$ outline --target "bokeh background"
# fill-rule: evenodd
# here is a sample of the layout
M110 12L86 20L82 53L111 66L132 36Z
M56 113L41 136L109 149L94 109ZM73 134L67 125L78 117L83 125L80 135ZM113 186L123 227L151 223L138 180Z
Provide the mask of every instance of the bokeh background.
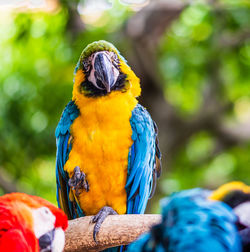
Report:
M20 191L41 196L55 203L55 156L56 150L54 132L64 107L71 98L73 74L74 68L82 49L90 42L101 39L105 39L115 44L141 79L143 92L140 101L150 112L153 118L158 123L160 144L163 156L163 173L158 185L155 197L149 203L148 212L158 212L158 199L175 191L192 187L215 188L221 184L233 180L242 180L250 185L250 4L248 0L213 0L188 2L173 0L45 0L0 0L0 194L16 191Z

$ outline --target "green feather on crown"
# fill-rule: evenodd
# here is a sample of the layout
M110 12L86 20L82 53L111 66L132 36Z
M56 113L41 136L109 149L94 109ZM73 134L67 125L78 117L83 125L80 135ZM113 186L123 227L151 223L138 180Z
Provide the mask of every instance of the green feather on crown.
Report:
M80 56L79 60L75 69L75 73L80 68L81 68L83 60L87 58L93 53L100 51L111 51L117 54L118 58L126 63L126 61L120 54L120 53L115 46L111 43L104 40L101 40L93 42L85 47Z

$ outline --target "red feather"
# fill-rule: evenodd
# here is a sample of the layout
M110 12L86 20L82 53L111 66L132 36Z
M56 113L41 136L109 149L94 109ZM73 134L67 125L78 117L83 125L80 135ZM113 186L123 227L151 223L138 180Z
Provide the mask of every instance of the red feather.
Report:
M60 227L64 230L67 228L68 224L66 215L59 209L52 204L45 200L41 198L36 196L32 196L22 193L11 193L0 197L0 251L17 252L38 252L39 248L38 241L33 231L33 219L31 211L33 209L39 208L44 206L49 208L56 218L55 227Z

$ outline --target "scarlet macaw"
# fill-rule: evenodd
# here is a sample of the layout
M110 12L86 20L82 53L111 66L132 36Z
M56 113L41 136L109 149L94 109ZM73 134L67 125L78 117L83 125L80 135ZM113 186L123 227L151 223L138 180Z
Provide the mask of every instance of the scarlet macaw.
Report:
M37 252L39 251L44 252L48 251L55 252L59 252L63 251L64 245L64 232L66 229L68 224L66 215L59 209L47 201L41 198L35 196L31 196L23 193L11 193L0 197L0 251L13 252Z
M144 213L148 200L154 193L156 178L160 176L161 169L160 162L161 155L159 150L157 136L157 128L146 109L139 105L137 99L141 92L139 80L115 47L111 43L104 41L98 41L90 44L84 49L76 66L72 99L67 105L63 112L59 123L56 129L57 147L56 175L57 179L57 195L59 207L65 211L69 219L87 215L95 215L92 221L95 223L93 236L95 240L101 225L108 214L137 214Z

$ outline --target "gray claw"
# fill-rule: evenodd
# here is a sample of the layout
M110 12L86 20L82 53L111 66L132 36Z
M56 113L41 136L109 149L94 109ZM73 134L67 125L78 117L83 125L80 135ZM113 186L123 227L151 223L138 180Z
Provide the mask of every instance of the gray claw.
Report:
M74 175L69 179L68 184L71 187L76 191L76 195L79 196L79 195L83 189L87 192L89 191L89 185L87 180L86 177L85 173L81 171L79 166L76 166L74 169Z
M94 241L98 244L97 240L96 239L98 233L99 233L101 225L104 221L108 215L115 215L118 213L110 207L106 206L105 206L92 218L91 222L94 223L96 223L94 227L93 236Z

